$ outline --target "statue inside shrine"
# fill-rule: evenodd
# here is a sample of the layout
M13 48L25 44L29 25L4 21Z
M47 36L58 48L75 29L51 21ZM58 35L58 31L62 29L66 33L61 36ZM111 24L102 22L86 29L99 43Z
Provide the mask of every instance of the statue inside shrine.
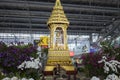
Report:
M63 30L61 28L57 28L55 32L55 46L57 50L62 50L64 45L63 36Z

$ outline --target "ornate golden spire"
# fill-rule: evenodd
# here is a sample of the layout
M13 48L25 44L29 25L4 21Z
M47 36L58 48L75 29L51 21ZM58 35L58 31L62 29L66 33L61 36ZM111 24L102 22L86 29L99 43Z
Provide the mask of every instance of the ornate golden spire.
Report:
M61 3L60 0L56 0L56 2L51 15L47 23L47 25L54 23L64 23L69 25L69 23L68 19L67 19L62 6L61 7Z

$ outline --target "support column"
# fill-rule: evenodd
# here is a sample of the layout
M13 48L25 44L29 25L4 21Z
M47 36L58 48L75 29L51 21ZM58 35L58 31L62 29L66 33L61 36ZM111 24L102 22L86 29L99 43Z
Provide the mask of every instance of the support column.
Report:
M54 46L54 40L53 42L54 38L54 28L51 28L50 41L50 48L52 48L53 50Z
M90 39L89 37L90 41L89 39L91 45L92 41L93 43L92 34L89 35Z
M42 77L42 80L45 80L44 74Z
M70 80L70 74L68 74L68 80Z
M76 74L74 74L74 80L76 80Z
M66 28L64 28L64 47L66 50L68 46L67 45L67 35Z

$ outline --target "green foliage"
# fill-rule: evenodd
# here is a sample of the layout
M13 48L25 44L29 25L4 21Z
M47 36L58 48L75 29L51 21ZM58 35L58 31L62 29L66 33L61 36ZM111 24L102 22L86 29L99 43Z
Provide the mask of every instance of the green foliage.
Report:
M43 55L44 54L48 55L48 48L43 48L42 51L42 57Z
M27 69L20 71L18 75L15 76L23 78L24 77L28 78L32 78L36 80L39 80L41 76L39 71L41 70L37 69L29 68L31 69Z
M120 61L120 46L118 45L114 45L114 43L113 45L111 41L104 41L100 43L102 47L100 48L104 51L101 53L107 57L107 58L114 59Z
M25 78L30 79L28 78L33 78L35 80L39 80L41 76L41 75L38 69L31 69L33 68L30 69L20 70L16 72L7 74L8 75L1 75L0 73L0 80L1 80L6 77L13 78L11 77L15 76L20 79Z
M43 53L48 53L48 48L45 48L43 49L42 50Z
M1 74L3 73L0 72L0 80L2 80L5 76Z
M0 43L0 52L3 52L7 50L7 45L5 43L1 42Z

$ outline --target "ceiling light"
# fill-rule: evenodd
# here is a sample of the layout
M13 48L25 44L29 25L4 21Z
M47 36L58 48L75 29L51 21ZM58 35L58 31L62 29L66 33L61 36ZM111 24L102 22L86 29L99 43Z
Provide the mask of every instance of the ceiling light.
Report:
M113 22L115 19L116 18L112 18Z

